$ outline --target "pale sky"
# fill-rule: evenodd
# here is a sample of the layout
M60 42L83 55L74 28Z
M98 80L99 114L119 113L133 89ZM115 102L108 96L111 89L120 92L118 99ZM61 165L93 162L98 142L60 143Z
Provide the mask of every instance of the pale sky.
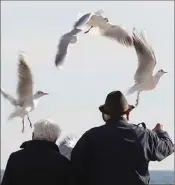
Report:
M103 9L105 14L112 23L122 25L131 32L134 26L139 29L145 29L150 43L153 47L158 61L155 71L161 68L169 72L163 76L155 90L141 93L139 106L131 114L130 122L137 123L144 121L148 128L152 129L157 122L161 122L174 142L174 52L174 8L173 1L169 2L162 1L156 2L146 1L116 2L94 1L84 2L64 2L50 1L36 2L33 1L17 2L8 1L1 4L1 87L7 92L16 97L18 50L24 50L27 56L27 61L32 70L35 82L34 86L34 90L40 90L48 92L50 95L41 99L36 110L29 115L33 123L43 118L50 118L58 123L62 129L64 134L73 134L79 137L87 130L95 126L104 124L98 109L99 105L103 104L108 93L114 90L120 90L124 92L134 83L133 78L137 65L137 57L134 48L128 48L117 43L116 41L110 40L99 35L85 35L81 34L78 38L78 43L69 47L68 54L61 71L57 70L54 64L54 60L57 49L57 46L60 36L71 30L73 24L77 19L79 13L83 14ZM31 139L32 130L27 120L24 134L21 133L22 125L20 117L10 121L7 120L9 115L13 110L12 105L1 96L1 169L5 168L9 155L18 149L22 142ZM159 170L174 170L174 155L172 155L161 162L155 162L150 164L150 169ZM135 104L136 93L128 97L129 103Z

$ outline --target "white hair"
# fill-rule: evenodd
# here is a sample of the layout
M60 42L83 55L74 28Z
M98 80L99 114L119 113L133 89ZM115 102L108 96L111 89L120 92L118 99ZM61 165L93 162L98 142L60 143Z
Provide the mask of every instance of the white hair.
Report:
M58 139L61 133L61 130L59 126L52 121L48 119L44 119L39 121L34 124L34 130L33 135L34 133L34 139L45 140L51 141L54 142Z

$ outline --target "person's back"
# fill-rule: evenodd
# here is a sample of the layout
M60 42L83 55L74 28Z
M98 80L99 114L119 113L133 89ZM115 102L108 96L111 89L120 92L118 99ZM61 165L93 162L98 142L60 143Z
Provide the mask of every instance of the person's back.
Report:
M129 124L123 117L113 118L107 119L105 125L93 128L86 132L77 143L71 154L71 161L73 169L74 175L75 180L77 184L92 185L114 185L118 184L123 185L140 185L149 183L149 178L148 165L150 160L154 161L156 160L160 161L172 153L172 148L173 144L169 138L166 132L159 130L157 132L133 124Z
M24 142L21 146L22 150L15 152L10 155L2 182L2 185L39 185L67 185L70 178L70 163L68 159L60 154L58 146L53 142L40 137L41 138L36 138L30 141ZM53 129L55 129L54 132L58 131L54 126L50 133L53 133ZM42 132L38 134L42 136ZM43 137L45 134L43 132ZM57 139L55 136L55 141ZM34 134L35 136L35 129ZM58 133L57 136L58 138Z

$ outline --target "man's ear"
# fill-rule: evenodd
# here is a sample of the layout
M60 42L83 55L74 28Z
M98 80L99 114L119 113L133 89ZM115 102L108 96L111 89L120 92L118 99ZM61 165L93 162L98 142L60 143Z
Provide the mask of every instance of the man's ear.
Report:
M104 122L106 122L105 116L103 112L102 114L102 117Z

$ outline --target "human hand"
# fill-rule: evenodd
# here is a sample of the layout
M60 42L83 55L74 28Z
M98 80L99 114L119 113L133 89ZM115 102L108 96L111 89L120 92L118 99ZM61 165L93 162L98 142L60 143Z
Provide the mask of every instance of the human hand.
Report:
M158 122L153 130L154 131L158 131L163 130L163 125L159 123Z
M126 118L129 122L129 115L131 111L136 107L132 105L130 107L125 114L126 114Z

